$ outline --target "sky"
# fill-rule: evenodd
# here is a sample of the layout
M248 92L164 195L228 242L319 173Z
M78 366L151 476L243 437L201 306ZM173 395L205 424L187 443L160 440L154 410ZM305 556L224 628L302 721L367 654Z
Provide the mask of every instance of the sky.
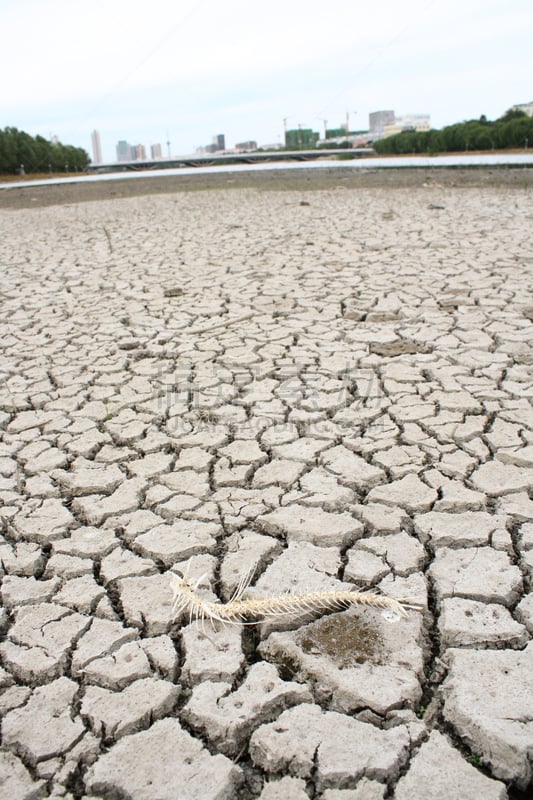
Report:
M330 5L323 0L149 0L0 0L0 25L3 33L0 51L0 128L10 126L84 148L91 154L91 131L99 130L105 161L114 161L116 141L125 139L132 144L162 144L165 155L169 141L172 155L187 155L224 132L227 148L250 139L261 145L282 142L284 128L310 127L319 132L345 123L347 112L351 129L367 129L369 112L392 108L397 114L430 113L433 128L485 114L490 120L499 117L513 104L533 101L533 2L527 0L336 0Z

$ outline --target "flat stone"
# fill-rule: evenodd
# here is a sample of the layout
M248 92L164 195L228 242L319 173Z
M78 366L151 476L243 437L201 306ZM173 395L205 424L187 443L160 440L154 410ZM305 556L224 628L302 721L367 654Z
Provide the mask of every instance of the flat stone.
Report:
M45 666L44 673L41 673L41 680L57 677L65 669L69 651L78 638L91 624L91 618L73 612L68 608L51 603L44 603L32 606L23 606L16 611L16 620L9 630L9 641L0 645L0 649L6 657L15 657L15 652L12 648L4 651L4 645L12 644L19 647L26 654L28 666L31 672L30 654L33 650L39 664ZM28 679L29 675L20 674L22 679ZM46 659L38 658L44 654Z
M442 548L438 550L429 570L429 574L434 582L439 599L456 596L488 603L500 603L506 606L511 606L516 602L522 590L522 576L518 567L512 564L507 553L487 547L456 549Z
M172 609L172 600L173 594L168 573L162 573L149 576L133 577L120 579L117 583L126 622L144 631L146 635L153 636L168 633L175 621L175 615Z
M168 525L159 525L148 532L137 537L135 541L135 547L141 555L160 560L167 567L200 553L213 552L216 546L216 535L220 533L220 526L213 523L179 519Z
M117 692L96 686L88 686L82 700L80 712L82 716L86 717L94 733L113 739L118 739L148 727L152 721L170 713L178 697L179 687L169 682L154 678L145 678L134 682Z
M105 586L117 579L136 576L144 576L156 574L157 570L153 560L139 557L128 550L117 548L104 558L101 563L100 573Z
M475 547L490 544L492 533L500 528L505 528L506 516L498 514L494 515L483 511L466 511L462 513L449 513L441 511L432 511L428 513L416 515L414 519L415 530L424 543L431 541L432 546L456 548Z
M203 630L206 626L196 622L185 626L181 632L185 659L182 668L181 678L183 682L193 685L207 681L223 681L231 684L244 666L245 660L241 645L242 631L242 625L233 625L219 626L213 630L210 626L208 631Z
M259 443L253 439L245 440L234 440L232 443L220 449L219 453L229 459L232 464L249 464L260 465L268 460L268 456L266 452L260 448Z
M152 668L158 676L167 680L174 682L179 663L179 660L173 643L169 636L165 635L141 639L138 643L147 654Z
M529 522L533 517L533 501L529 497L526 491L505 495L497 500L497 508L499 512L510 515L520 522Z
M146 800L153 797L153 786L157 787L157 800L176 800L176 787L179 787L180 800L219 800L233 796L241 780L241 770L223 755L211 756L199 741L183 730L176 719L165 719L154 724L148 730L123 738L106 753L88 770L85 781L88 790L105 796L120 795L136 800ZM166 780L161 780L163 774Z
M404 510L379 503L370 503L367 505L354 505L353 510L354 514L369 526L375 533L398 533L409 519L408 515Z
M92 575L88 574L68 580L58 592L54 596L54 602L68 607L83 614L89 614L93 613L100 600L106 596L105 589L97 583Z
M367 550L351 548L347 553L348 559L344 571L344 579L352 581L358 584L371 584L388 574L390 570L389 566L382 558Z
M286 488L292 486L304 472L306 468L305 465L297 461L285 459L274 459L259 468L254 475L252 485L257 488L260 488L272 485L280 486Z
M91 626L79 639L74 650L71 665L72 675L77 678L82 676L86 667L92 662L113 654L125 644L134 640L139 632L134 628L125 628L121 622L103 619L93 619Z
M329 446L329 442L312 437L302 437L290 443L274 446L272 452L275 457L281 459L286 459L308 463L313 463L319 453Z
M28 683L50 681L62 674L65 667L65 659L60 656L50 655L44 650L40 648L29 648L18 645L7 639L0 644L0 653L3 663L18 680Z
M71 532L70 538L58 540L52 544L52 553L65 554L89 558L100 558L107 555L119 545L119 541L112 531L93 527L82 527Z
M68 580L78 576L89 575L93 575L93 563L91 559L81 558L76 556L58 553L51 556L47 562L44 577L49 578L53 576L58 576L63 579Z
M436 490L421 481L417 475L410 473L399 480L373 488L366 497L369 503L376 502L391 506L398 506L410 513L422 512L429 510L438 497Z
M32 605L47 601L54 595L60 585L59 579L55 578L48 580L38 580L33 577L26 577L11 575L6 575L2 581L0 596L4 606L9 609L23 605Z
M505 784L488 778L463 759L459 752L452 747L447 738L436 730L432 730L428 740L421 747L412 760L407 773L399 780L394 793L395 800L426 800L430 797L434 800L478 800L482 797L488 800L508 800Z
M341 444L328 450L321 456L320 461L324 467L338 477L341 483L354 489L369 488L386 480L386 473L380 467L369 464L362 458L352 452Z
M145 480L139 477L125 480L111 495L104 495L96 494L83 497L77 497L73 502L73 509L84 518L89 525L99 525L109 516L128 513L136 510L140 506L141 494L146 485Z
M474 645L478 648L485 647L494 647L501 648L506 647L521 648L530 640L526 628L513 619L508 609L501 605L492 603L482 603L477 601L460 598L445 598L442 603L439 621L439 630L443 647L468 647Z
M31 576L41 569L44 563L44 559L40 545L32 542L14 542L12 545L7 543L0 538L0 561L4 570L8 575Z
M58 416L57 412L48 412L40 410L30 411L22 411L16 415L7 427L8 432L13 433L18 433L36 428L41 427L50 422Z
M438 490L440 497L435 503L433 507L435 511L451 511L455 513L466 511L471 511L482 510L486 507L487 498L485 494L465 487L464 483L460 480L451 479L443 475L438 469L425 471L425 478L429 484Z
M196 730L200 732L225 755L236 755L255 728L259 725L272 719L289 706L311 701L311 693L307 687L297 683L280 680L276 668L270 664L260 662L252 665L243 683L232 693L231 683L204 681L194 688L190 699L182 711L183 718Z
M483 651L450 649L446 657L449 664L449 672L442 688L444 699L443 716L453 726L459 735L497 778L510 782L525 791L532 778L531 745L533 733L533 694L531 690L531 677L533 669L533 642L522 651Z
M208 471L185 470L184 469L162 475L159 480L166 487L176 492L192 495L197 498L204 498L208 496L210 492L209 479Z
M265 563L268 558L281 551L280 543L272 537L259 534L246 529L233 533L226 541L226 553L221 564L220 577L223 595L226 600L230 598L242 578L253 570L256 571L259 565Z
M346 588L344 584L336 577L341 564L340 556L338 548L331 547L318 547L308 542L291 542L281 553L265 570L254 585L246 591L252 595L267 596L273 596L278 594Z
M28 460L24 465L25 472L30 475L38 475L41 473L50 473L54 470L62 468L66 466L68 462L68 457L65 452L54 447L50 447L34 458Z
M347 513L330 513L318 508L311 508L297 504L281 507L268 514L259 517L257 521L261 528L268 533L276 535L285 535L290 542L305 541L321 546L344 546L352 543L363 535L363 525Z
M7 800L39 800L47 795L45 780L34 780L31 775L22 762L16 755L6 751L0 751L0 794Z
M127 470L132 475L147 478L151 478L166 472L170 469L173 461L173 456L169 454L159 452L155 452L147 455L141 459L137 459L127 462Z
M82 670L83 675L88 683L116 691L120 691L133 682L151 676L152 672L147 655L139 642L127 642L112 653L90 661Z
M295 500L305 505L320 507L327 511L339 511L354 499L354 491L348 487L342 485L335 477L322 467L318 467L303 475L300 479L300 489Z
M232 464L229 459L222 457L217 460L213 472L213 483L215 487L241 487L246 484L248 480L251 476L254 468L252 464Z
M32 694L26 705L9 712L4 719L2 725L3 743L9 747L15 747L33 767L39 762L66 753L85 735L85 727L78 716L73 716L72 705L79 688L77 684L64 676L45 686L40 686L33 690ZM45 729L47 736L42 736Z
M31 693L31 689L26 686L18 686L10 686L2 690L0 694L0 713L3 717L10 711L25 705Z
M127 478L116 464L106 465L93 461L79 458L72 466L71 471L55 470L52 476L64 489L74 496L96 494L110 494Z
M512 464L505 464L498 460L496 461L490 461L480 465L472 474L470 479L474 487L492 496L497 496L504 495L516 492L527 491L533 484L533 470L519 467Z
M424 548L416 538L403 531L402 532L385 536L375 536L359 540L350 552L355 554L366 551L382 557L388 566L394 570L395 574L405 576L421 569L426 559L426 554Z
M312 682L323 695L328 698L330 707L334 710L348 713L366 706L379 714L385 714L390 709L407 702L414 707L421 696L420 681L423 669L422 632L420 615L412 611L409 619L396 622L387 621L379 610L355 605L350 610L322 618L292 632L273 632L259 648L263 657L280 664L290 663L298 679Z
M69 511L60 500L54 498L44 499L40 506L33 511L17 514L13 521L13 525L19 535L28 541L36 542L43 545L47 545L54 540L66 536L68 529L74 525L75 519Z
M254 763L269 773L285 772L296 777L307 778L313 777L319 790L330 787L353 788L359 779L365 776L383 781L393 780L406 760L409 743L409 735L404 725L387 730L382 730L333 711L324 712L318 705L302 704L282 713L276 721L262 726L252 734L250 742L250 754Z

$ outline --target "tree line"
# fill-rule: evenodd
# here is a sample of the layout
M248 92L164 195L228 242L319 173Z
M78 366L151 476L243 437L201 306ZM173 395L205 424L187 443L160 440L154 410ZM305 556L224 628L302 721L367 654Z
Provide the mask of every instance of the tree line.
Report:
M7 127L0 131L0 174L17 174L32 173L81 171L86 168L90 160L86 151L82 148L47 140L43 137L38 135L34 137L25 132L13 127Z
M477 120L471 120L447 126L439 130L420 131L408 130L375 142L373 146L377 154L433 153L457 151L505 149L520 149L533 147L533 119L521 111L511 109L496 121L490 121L483 115Z

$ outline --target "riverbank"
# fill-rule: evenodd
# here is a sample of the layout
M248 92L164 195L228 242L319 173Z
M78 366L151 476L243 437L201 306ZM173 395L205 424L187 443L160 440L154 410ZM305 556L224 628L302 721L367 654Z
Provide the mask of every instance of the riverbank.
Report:
M0 189L0 209L14 209L31 208L150 195L213 190L254 189L260 191L319 191L339 188L352 189L391 188L422 188L430 186L455 187L512 187L521 189L533 187L533 169L526 167L462 167L385 168L348 169L344 166L332 166L322 168L280 169L250 171L217 171L162 175L97 181L85 181L81 177L79 182Z

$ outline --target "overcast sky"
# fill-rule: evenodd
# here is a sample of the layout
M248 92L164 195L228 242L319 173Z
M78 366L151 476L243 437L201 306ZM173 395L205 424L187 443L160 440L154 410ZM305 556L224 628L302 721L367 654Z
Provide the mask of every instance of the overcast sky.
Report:
M90 136L92 129L100 130L105 160L114 160L117 140L148 145L170 139L172 154L187 154L224 132L227 146L252 138L260 144L282 142L284 117L288 127L311 127L322 132L325 118L330 128L340 126L349 111L351 129L367 129L369 111L393 108L397 114L430 113L433 128L482 114L494 119L515 103L533 101L533 3L529 0L305 0L143 0L0 0L1 50L0 128L10 125L47 138L56 134L62 142L84 147L91 155Z

